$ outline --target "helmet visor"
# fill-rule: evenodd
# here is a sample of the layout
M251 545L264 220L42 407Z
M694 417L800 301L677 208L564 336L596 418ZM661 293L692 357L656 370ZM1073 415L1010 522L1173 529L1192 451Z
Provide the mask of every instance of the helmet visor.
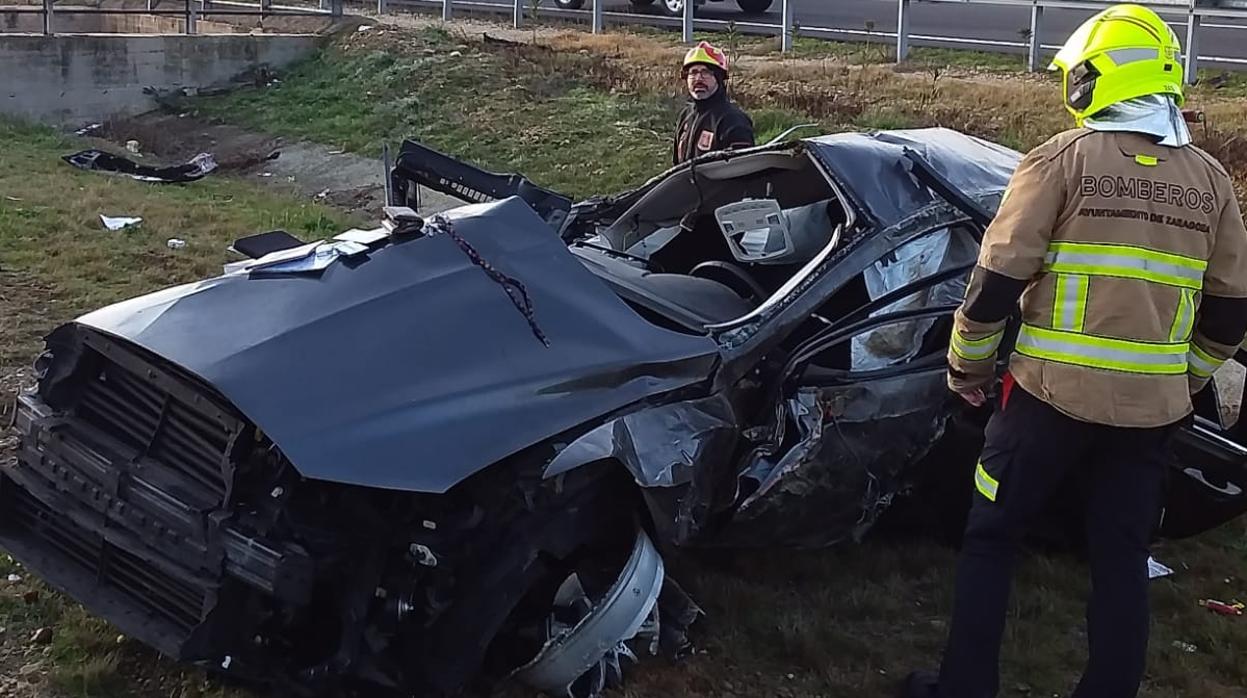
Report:
M1073 32L1052 60L1049 69L1060 68L1067 71L1085 59L1084 54L1092 36L1099 23L1097 16L1083 23Z

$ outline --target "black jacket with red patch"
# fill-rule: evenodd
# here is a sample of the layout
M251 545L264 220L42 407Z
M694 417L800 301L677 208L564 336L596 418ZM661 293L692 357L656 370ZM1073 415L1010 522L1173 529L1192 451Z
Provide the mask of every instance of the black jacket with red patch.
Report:
M673 166L712 151L754 146L755 142L754 126L749 116L729 99L725 89L721 88L712 96L705 100L692 100L680 114L673 151Z

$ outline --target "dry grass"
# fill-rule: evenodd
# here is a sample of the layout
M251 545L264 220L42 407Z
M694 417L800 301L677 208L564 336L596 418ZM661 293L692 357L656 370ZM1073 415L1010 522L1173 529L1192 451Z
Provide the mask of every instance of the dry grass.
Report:
M772 135L797 122L816 121L826 132L845 129L946 126L1026 151L1071 125L1070 117L1060 106L1059 83L1048 73L986 71L974 64L949 58L964 53L936 51L899 66L865 62L842 51L818 55L810 50L786 56L775 51L774 41L718 36L734 55L733 96L762 122L759 135ZM663 109L684 99L676 68L685 48L669 35L620 31L596 35L582 31L543 28L534 33L480 22L458 22L447 27L442 40L502 60L512 84L532 83L534 74L543 77L536 83L585 84L610 94L646 97ZM1241 185L1247 182L1247 168L1241 134L1247 132L1247 116L1239 78L1189 89L1187 109L1203 111L1208 121L1191 129L1198 143L1223 159ZM428 48L428 39L443 29L440 21L418 16L385 16L385 22L426 31L416 34L394 30L393 25L352 37L340 44L349 50L383 51L388 55L415 56ZM514 42L509 48L482 39L486 35Z

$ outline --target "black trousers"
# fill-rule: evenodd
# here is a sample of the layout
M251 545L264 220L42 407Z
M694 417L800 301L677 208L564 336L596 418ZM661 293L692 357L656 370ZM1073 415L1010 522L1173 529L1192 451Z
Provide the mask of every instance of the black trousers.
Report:
M1163 453L1177 425L1151 429L1130 429L1091 424L1072 419L1012 384L987 426L974 497L958 565L953 615L939 679L939 698L993 698L999 687L999 656L1016 554L1029 524L1050 500L1067 475L1077 475L1084 505L1092 590L1087 609L1089 659L1073 698L1135 698L1143 676L1149 632L1148 543L1158 521L1167 466Z

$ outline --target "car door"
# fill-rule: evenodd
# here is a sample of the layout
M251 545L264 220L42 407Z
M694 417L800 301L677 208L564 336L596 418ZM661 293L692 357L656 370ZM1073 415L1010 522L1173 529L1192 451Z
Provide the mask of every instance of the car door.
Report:
M1240 350L1234 360L1219 372L1210 386L1195 396L1195 413L1174 438L1172 467L1160 529L1162 537L1181 538L1201 533L1221 525L1247 512L1247 445L1247 422L1227 408L1231 405L1241 405L1243 393L1243 366L1247 364L1247 352Z
M910 483L915 466L928 460L946 435L952 396L945 387L946 351L951 317L964 291L964 281L976 257L978 231L973 225L936 217L925 230L895 236L902 242L873 259L861 259L856 277L828 294L810 318L815 331L797 330L794 341L780 350L784 360L767 381L771 392L761 402L764 415L754 434L755 445L739 464L740 482L736 511L720 538L735 544L764 544L768 541L802 547L817 547L863 536ZM978 444L971 444L962 458L973 458Z

